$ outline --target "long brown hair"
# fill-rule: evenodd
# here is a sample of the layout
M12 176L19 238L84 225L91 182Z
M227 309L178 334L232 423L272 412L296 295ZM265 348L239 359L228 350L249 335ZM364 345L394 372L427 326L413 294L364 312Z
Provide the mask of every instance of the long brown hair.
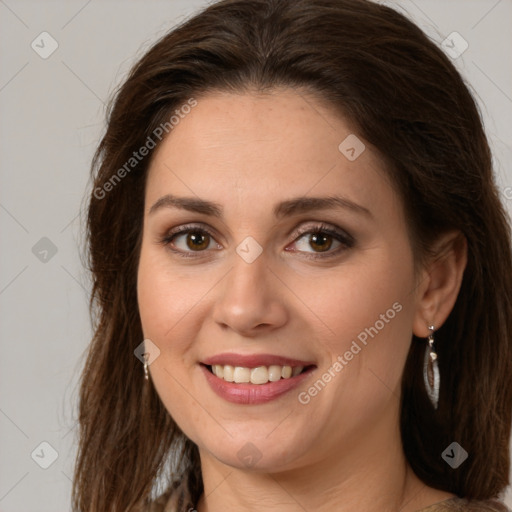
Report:
M485 499L497 496L508 485L512 395L511 307L512 263L508 221L493 179L490 150L476 103L449 58L413 23L391 8L364 0L226 0L213 4L162 38L138 61L110 104L107 129L95 155L92 168L93 184L89 204L87 230L90 268L93 278L91 308L95 330L81 381L79 411L79 448L73 483L74 511L127 511L148 502L156 480L169 490L181 482L180 511L194 506L203 489L197 447L181 432L164 407L151 382L144 381L141 363L133 354L143 338L137 303L136 281L143 217L145 180L151 157L126 165L133 155L179 106L212 90L242 91L269 90L281 86L308 89L351 121L360 135L381 152L387 170L402 199L408 219L411 243L420 262L437 236L448 229L460 230L467 239L468 260L457 302L444 325L435 333L442 381L438 412L431 407L422 382L423 340L413 339L404 371L401 414L401 432L405 454L414 471L427 485L469 498ZM455 440L468 452L470 458L454 471L440 455Z

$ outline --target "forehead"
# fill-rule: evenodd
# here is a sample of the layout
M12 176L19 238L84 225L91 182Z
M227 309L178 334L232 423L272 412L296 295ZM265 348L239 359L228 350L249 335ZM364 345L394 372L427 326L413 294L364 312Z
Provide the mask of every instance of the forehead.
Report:
M389 207L396 198L386 176L378 152L356 135L347 121L309 94L290 89L280 89L267 94L249 93L240 94L216 92L197 98L197 105L181 118L155 152L150 166L146 192L147 204L156 201L162 194L193 195L220 203L239 211L291 197L311 195L341 194L361 203Z

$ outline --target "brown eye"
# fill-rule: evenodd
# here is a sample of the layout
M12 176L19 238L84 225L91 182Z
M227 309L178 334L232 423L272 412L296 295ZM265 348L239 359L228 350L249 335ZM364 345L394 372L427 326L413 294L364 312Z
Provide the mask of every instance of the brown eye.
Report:
M206 233L201 232L197 231L191 231L186 234L186 241L187 247L193 250L202 250L208 248L210 241L210 236Z
M162 244L169 247L173 252L185 255L195 253L203 252L211 248L221 248L210 233L203 229L192 226L182 226L182 227L169 233L160 240Z
M331 234L327 232L308 232L299 237L294 244L300 252L311 253L316 253L333 252L341 246L345 245L342 240L339 239L339 236ZM334 251L330 251L332 247Z
M293 243L293 249L287 249L285 250L301 253L306 257L313 258L325 258L338 255L345 250L353 247L355 243L354 238L342 229L324 224L308 228L308 226L299 231L296 235L295 241Z
M333 240L331 235L319 233L315 233L310 235L309 242L310 246L318 252L322 252L327 251L331 248Z

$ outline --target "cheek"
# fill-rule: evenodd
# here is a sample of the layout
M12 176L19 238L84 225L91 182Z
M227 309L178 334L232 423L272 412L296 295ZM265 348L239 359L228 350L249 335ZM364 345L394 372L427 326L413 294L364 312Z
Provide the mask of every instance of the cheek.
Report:
M168 376L164 370L172 368L172 374L179 372L182 365L175 364L185 350L188 336L179 335L184 323L186 323L187 313L191 308L195 293L187 292L188 286L179 276L171 274L164 258L158 255L151 247L147 248L143 244L139 264L137 290L139 310L144 338L149 339L160 349L160 355L151 365L150 370L152 377L155 381Z
M204 293L203 288L207 287L207 278L192 282L187 276L173 270L168 260L161 249L154 249L143 243L139 264L137 290L139 309L144 335L162 341L178 328L179 323L185 318L194 305L198 303Z
M319 339L330 340L331 353L338 353L342 350L361 334L360 339L364 339L366 330L376 326L379 332L391 332L409 315L404 313L406 304L410 303L413 283L412 262L396 259L391 252L376 249L373 255L367 255L367 259L356 258L351 262L330 270L328 274L318 274L316 278L310 275L296 280L293 286L294 293L300 298L309 311L308 315L312 318L319 330Z
M191 321L192 316L188 314L204 293L193 287L178 274L170 272L168 263L162 254L143 244L139 262L137 290L139 309L144 338L149 339L159 347L160 354L149 367L152 382L162 402L174 420L195 441L195 424L200 421L202 411L195 399L193 390L185 390L183 383L191 376L187 374L193 364L191 359L188 364L183 364L194 337L195 322Z
M318 319L316 323L319 329L318 342L329 356L330 360L322 370L326 371L336 361L341 364L335 372L334 385L325 397L333 403L349 403L358 398L351 406L354 413L362 417L381 408L388 399L393 399L392 393L398 396L401 377L411 340L413 311L411 291L414 285L413 262L406 244L400 250L380 248L367 252L364 259L360 257L332 272L332 277L314 281L305 279L297 291L298 294L305 294L309 283L308 306ZM311 287L313 281L316 285L314 294Z
M161 338L161 333L168 329L169 322L168 313L173 311L168 307L175 302L169 292L169 287L165 286L165 281L162 276L157 267L151 264L151 260L144 249L142 249L138 273L137 291L139 308L143 331L145 338L156 339Z
M144 338L150 339L160 350L160 356L152 363L150 370L155 382L170 379L169 372L181 382L190 370L197 371L197 339L210 309L209 295L219 281L219 273L192 266L188 269L173 263L171 259L161 247L154 247L147 242L142 247L139 263L137 290L139 310ZM166 382L169 386L174 387L173 382Z

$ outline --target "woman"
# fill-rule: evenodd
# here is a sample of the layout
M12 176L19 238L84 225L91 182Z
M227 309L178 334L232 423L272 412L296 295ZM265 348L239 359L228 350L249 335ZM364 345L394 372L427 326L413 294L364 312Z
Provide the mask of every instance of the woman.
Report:
M508 483L512 393L511 308L512 271L508 221L493 180L490 151L475 102L451 62L414 24L392 9L364 0L225 0L212 5L164 37L141 58L117 94L110 111L107 130L95 156L87 229L97 322L82 382L80 401L80 446L74 480L74 510L216 511L223 510L506 511L498 499Z

